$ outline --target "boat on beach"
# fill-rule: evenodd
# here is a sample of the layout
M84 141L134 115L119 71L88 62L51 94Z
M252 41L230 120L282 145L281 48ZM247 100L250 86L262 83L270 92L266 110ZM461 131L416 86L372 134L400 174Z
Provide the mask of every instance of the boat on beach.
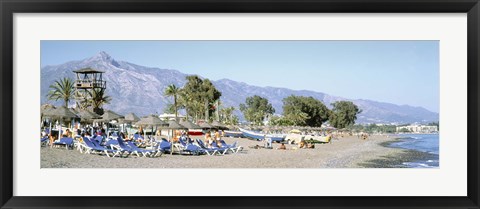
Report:
M248 138L259 140L264 140L265 138L269 138L274 142L283 142L285 139L286 135L284 134L268 134L255 132L253 131L240 128L239 129L241 133L242 131L243 136L247 137Z
M243 133L240 131L236 131L224 130L223 133L224 133L224 137L234 137L239 138L243 137Z
M312 140L317 141L321 143L329 143L331 140L331 135L324 136L312 135L308 135L293 133L289 133L285 138L285 140L289 143L294 144L298 143L302 140Z

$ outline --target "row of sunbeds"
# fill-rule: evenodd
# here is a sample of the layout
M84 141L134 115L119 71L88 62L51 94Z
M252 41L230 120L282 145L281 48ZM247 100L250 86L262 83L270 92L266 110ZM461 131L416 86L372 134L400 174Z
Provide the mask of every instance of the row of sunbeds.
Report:
M163 138L159 141L152 140L150 143L150 149L144 149L139 147L131 141L126 141L120 137L116 139L111 139L105 142L104 141L102 136L90 137L83 137L81 141L76 141L73 139L68 137L64 137L54 143L53 146L65 146L66 149L73 149L74 147L82 153L93 154L103 154L109 157L127 157L132 154L141 157L156 157L160 156L164 153L169 153L176 152L182 154L201 155L205 154L210 155L224 155L230 153L236 153L244 149L236 144L238 143L228 144L223 140L219 140L220 146L214 143L209 147L201 140L195 140L196 143L187 143L187 140L181 139L180 138L179 143L172 144ZM48 143L48 139L42 138L40 143Z

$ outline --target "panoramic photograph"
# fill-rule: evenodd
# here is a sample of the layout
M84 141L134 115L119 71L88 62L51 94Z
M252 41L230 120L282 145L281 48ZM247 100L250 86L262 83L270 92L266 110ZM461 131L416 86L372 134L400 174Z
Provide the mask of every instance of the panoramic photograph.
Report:
M44 40L41 44L40 128L40 168L298 168L364 168L439 169L439 157L440 132L439 115L439 41L242 41L164 41Z

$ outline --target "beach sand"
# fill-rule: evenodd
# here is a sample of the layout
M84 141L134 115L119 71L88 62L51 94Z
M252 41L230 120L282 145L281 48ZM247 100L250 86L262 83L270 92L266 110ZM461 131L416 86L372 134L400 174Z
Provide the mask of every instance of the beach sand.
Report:
M316 144L314 149L301 149L293 150L298 145L292 145L286 144L287 150L276 150L281 145L278 143L273 143L274 149L254 149L249 147L257 145L261 146L265 145L263 141L256 141L243 138L223 138L229 144L237 141L240 146L244 147L243 151L236 153L217 156L210 156L206 155L196 156L173 154L174 155L166 154L156 158L130 156L126 158L109 158L105 156L93 154L83 154L76 150L68 150L57 148L41 147L41 168L335 168L396 167L404 161L407 161L422 154L402 149L385 147L396 139L385 136L377 136L373 135L366 140L362 140L355 136L347 137L333 140L331 144Z

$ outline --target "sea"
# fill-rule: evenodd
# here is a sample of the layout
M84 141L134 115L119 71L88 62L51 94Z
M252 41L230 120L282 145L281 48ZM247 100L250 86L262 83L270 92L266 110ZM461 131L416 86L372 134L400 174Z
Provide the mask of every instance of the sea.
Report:
M421 157L413 158L408 162L402 162L402 167L417 168L439 168L439 134L402 134L394 136L400 140L392 143L387 146L406 149L420 152Z

